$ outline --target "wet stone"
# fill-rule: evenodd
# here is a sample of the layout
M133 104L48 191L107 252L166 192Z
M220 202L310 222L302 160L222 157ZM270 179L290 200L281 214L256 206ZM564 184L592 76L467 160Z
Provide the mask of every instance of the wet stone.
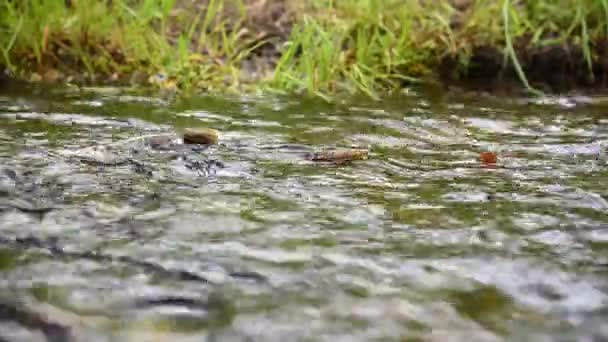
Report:
M364 149L337 149L335 150L329 150L316 152L307 154L306 156L309 160L314 161L319 161L340 163L344 163L355 160L368 160L368 151Z
M0 171L0 196L9 194L15 191L16 186L18 180L16 171L12 169L8 168L2 168Z
M149 138L147 142L150 146L151 147L155 149L168 148L171 144L172 140L171 137L167 136L155 136L150 138Z
M190 170L189 175L207 176L213 173L213 168L222 167L221 163L217 161L210 161L206 154L208 145L198 144L184 144L173 134L154 134L130 138L104 145L86 147L79 150L66 150L60 151L56 154L73 161L100 167L98 171L103 171L108 167L117 167L130 166L134 174L152 177L156 175L183 174L182 170Z
M188 128L184 130L183 139L184 143L193 144L217 144L219 136L219 132L216 130L208 128Z

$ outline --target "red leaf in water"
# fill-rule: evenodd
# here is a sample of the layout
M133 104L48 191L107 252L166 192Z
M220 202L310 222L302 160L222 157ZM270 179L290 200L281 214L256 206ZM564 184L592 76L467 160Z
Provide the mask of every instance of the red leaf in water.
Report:
M481 152L480 154L480 158L483 163L488 164L495 164L497 161L497 154L494 152Z

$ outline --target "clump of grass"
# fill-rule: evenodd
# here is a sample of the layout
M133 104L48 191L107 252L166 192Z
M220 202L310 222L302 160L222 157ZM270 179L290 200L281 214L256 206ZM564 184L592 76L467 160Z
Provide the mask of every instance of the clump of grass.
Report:
M477 48L489 47L503 54L505 66L511 66L525 87L532 93L541 94L528 80L529 66L523 56L526 52L548 46L566 46L580 48L588 74L592 77L602 49L600 45L608 39L608 0L472 0L463 8L457 9L453 0L426 1L416 0L230 0L116 0L110 1L84 0L59 1L27 0L0 2L0 44L2 63L20 77L58 75L49 69L76 80L135 79L141 78L161 87L200 91L258 89L263 86L286 92L301 92L327 98L338 93L362 93L374 98L435 76L443 60L452 59L457 61L458 74L465 78ZM256 33L264 28L250 26L250 18L258 13L249 9L275 2L284 4L294 21L289 34L270 45ZM260 60L273 71L271 75L250 79L242 76L248 72L245 61ZM261 49L280 50L277 58L256 56Z
M345 1L311 0L309 9L294 29L276 69L273 85L281 89L302 90L316 94L330 94L338 90L361 92L373 97L433 74L444 59L453 58L460 62L457 67L466 72L476 47L487 47L504 52L504 66L511 65L525 88L535 95L543 94L530 84L517 54L552 45L573 46L581 49L588 68L589 75L593 77L593 66L598 58L593 44L607 38L608 20L608 0L569 0L549 1L473 0L464 11L457 11L450 1L388 0L349 0Z
M242 1L211 0L201 7L194 3L176 7L176 0L154 0L132 1L123 0L105 1L86 0L72 1L69 7L62 1L31 0L27 1L4 1L0 6L0 23L3 64L16 74L22 76L35 72L43 75L50 70L80 81L96 81L115 78L130 78L134 75L160 75L152 78L153 83L166 87L180 86L186 88L212 88L216 85L233 86L238 82L234 76L239 72L238 62L247 52L248 37L244 37L241 28L244 16ZM228 8L234 11L229 19L224 14Z
M315 1L312 5L311 14L306 14L293 30L282 56L277 65L272 83L277 88L296 91L305 90L309 93L321 95L338 91L360 92L376 98L379 92L400 88L404 82L417 82L416 77L425 75L430 71L429 66L425 61L431 52L429 48L416 49L417 47L430 43L414 37L424 37L423 31L416 32L416 23L425 15L417 1L374 0L352 0L347 2ZM405 4L409 10L399 10Z

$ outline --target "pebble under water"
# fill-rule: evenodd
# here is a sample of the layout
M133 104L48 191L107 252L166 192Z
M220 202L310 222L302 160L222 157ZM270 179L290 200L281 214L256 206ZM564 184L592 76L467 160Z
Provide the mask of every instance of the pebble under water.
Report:
M405 94L382 102L352 101L331 105L314 99L203 96L173 101L110 88L35 88L10 85L0 90L0 341L566 341L608 341L608 174L607 170L608 104L598 100L564 106L565 101L532 102L471 94ZM99 146L115 146L143 135L179 135L186 127L213 127L221 132L219 144L206 147L178 145L175 149L153 149L145 145L99 153L106 163L95 162ZM340 164L309 161L304 156L321 148L369 148L369 159ZM480 161L480 152L496 151L497 163Z

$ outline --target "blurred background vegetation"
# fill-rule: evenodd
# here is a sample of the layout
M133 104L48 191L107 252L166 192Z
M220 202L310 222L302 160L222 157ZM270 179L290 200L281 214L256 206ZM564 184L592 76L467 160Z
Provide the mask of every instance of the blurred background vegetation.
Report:
M185 91L233 91L237 92L264 91L311 94L327 98L337 93L364 94L375 98L401 89L408 84L441 80L475 80L500 82L509 74L527 90L538 93L537 81L546 81L551 87L565 84L603 86L608 63L606 48L608 33L608 0L278 0L60 0L0 0L0 64L12 77L34 81L106 84L110 83L157 87Z

